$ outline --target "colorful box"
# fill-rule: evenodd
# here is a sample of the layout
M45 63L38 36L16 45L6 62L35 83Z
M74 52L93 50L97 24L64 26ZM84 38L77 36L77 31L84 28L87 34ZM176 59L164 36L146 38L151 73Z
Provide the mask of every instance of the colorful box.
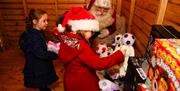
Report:
M152 55L148 72L148 76L150 83L151 86L153 91L180 91L180 39L156 39L154 43L152 54Z

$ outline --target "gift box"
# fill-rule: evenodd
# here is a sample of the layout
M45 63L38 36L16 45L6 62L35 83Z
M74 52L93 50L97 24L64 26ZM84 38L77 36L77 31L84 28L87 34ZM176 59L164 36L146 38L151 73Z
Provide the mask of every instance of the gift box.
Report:
M150 83L151 87L152 90L159 91L180 91L180 39L155 39L154 45L152 51L152 55L149 67L148 74L148 79Z

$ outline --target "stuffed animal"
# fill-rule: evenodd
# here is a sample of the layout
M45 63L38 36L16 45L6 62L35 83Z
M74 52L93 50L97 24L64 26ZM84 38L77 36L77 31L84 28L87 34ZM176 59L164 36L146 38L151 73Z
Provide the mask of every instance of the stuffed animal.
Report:
M111 54L113 51L114 50L110 47L106 47L108 46L104 43L101 43L97 45L96 48L96 52L99 56L100 58L110 56L108 55L112 55ZM102 70L100 71L96 71L96 75L97 75L99 79L106 79L104 77L106 70Z
M119 91L120 89L120 87L116 84L106 79L102 79L104 80L100 80L99 83L100 89L103 91Z
M114 50L110 47L106 47L108 46L104 43L101 43L97 45L96 48L96 52L100 57L100 58L109 56L113 51Z
M126 74L128 64L128 60L130 56L131 57L135 56L135 52L133 46L132 45L134 44L135 40L135 36L130 33L125 33L122 38L122 44L124 45L120 46L120 50L126 50L125 55L124 53L125 58L123 64L120 68L120 72L119 70L120 74L120 77L124 77Z
M123 63L121 65L119 70L120 74L120 75L118 76L123 77L126 75L126 72L128 64L128 60L130 56L135 56L135 54L134 49L132 45L134 44L135 40L135 36L130 33L124 33L126 34L121 35L123 34L119 34L115 36L115 43L113 43L113 46L115 46L115 48L113 52L114 53L118 50L126 50L126 53L124 54L125 58ZM117 70L117 67L116 68Z
M96 74L100 80L99 83L100 89L103 91L112 91L119 90L119 86L116 84L107 79L105 79L104 75L106 75L105 72L106 74L106 70L102 70L100 71L96 71ZM108 46L104 43L99 43L101 44L98 44L96 48L96 53L101 57L99 58L106 57L112 54L113 50L111 47L106 47Z

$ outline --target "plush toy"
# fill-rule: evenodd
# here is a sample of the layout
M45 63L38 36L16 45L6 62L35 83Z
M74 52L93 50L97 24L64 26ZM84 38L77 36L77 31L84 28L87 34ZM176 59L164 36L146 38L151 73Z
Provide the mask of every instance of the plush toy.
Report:
M106 74L106 70L102 70L100 71L96 71L96 74L100 80L99 83L100 89L103 91L112 91L119 90L119 86L116 84L107 79L105 79L104 75L106 75L105 72ZM106 57L112 54L113 50L111 47L106 47L108 46L104 43L99 43L101 44L98 44L96 48L96 53L101 57L99 58Z
M135 52L133 46L132 45L134 44L135 40L135 36L129 33L125 33L122 38L122 44L123 44L120 48L120 50L126 50L125 55L124 53L125 58L123 64L120 68L120 72L119 70L120 74L120 77L124 77L126 74L128 64L128 60L130 56L131 57L135 56Z
M100 58L105 57L106 57L112 54L113 50L111 47L106 47L108 46L104 43L101 43L97 45L96 48L96 52L99 56ZM96 75L97 75L99 79L106 79L104 77L106 70L102 70L100 71L96 71Z
M100 80L99 83L100 89L103 91L119 91L120 89L120 87L116 84L106 79L102 79L104 80Z
M131 57L135 56L135 54L134 49L132 45L134 44L135 40L135 36L129 33L126 33L122 35L120 34L115 37L115 43L112 45L115 46L115 49L113 53L117 51L118 50L126 50L126 53L124 54L125 58L123 63L120 67L119 71L120 73L120 77L124 77L126 74L126 72L128 64L128 60L131 55Z
M100 57L100 58L109 56L113 51L114 50L110 47L106 47L108 46L104 43L101 43L97 45L96 48L96 52Z

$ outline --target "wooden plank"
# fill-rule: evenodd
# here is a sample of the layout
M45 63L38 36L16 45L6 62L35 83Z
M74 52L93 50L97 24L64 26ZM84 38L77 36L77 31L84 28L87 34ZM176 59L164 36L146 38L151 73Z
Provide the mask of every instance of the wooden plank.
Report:
M0 0L0 3L21 3L23 1L21 0Z
M85 4L86 2L86 0L58 0L58 3L63 4Z
M141 32L144 32L142 33L146 35L145 36L149 37L150 35L151 29L151 25L150 25L145 22L139 17L135 15L133 19L133 25L138 26L136 27L140 28Z
M165 10L172 12L173 12L178 15L180 15L180 3L179 5L177 4L171 3L169 2L167 6L167 9ZM166 15L166 14L165 13L165 15Z
M134 31L132 31L132 34L134 34L136 38L137 41L138 39L141 43L141 47L146 47L148 43L149 37L148 37L144 34L143 33L140 29L140 28L134 25L133 27L132 25L132 27Z
M6 31L7 36L13 38L11 37L15 38L19 38L19 37L22 32L13 31L9 32L11 31Z
M165 16L165 18L163 19L176 23L178 25L179 24L180 26L180 12L179 14L174 12L170 10L167 10Z
M175 28L176 30L180 32L180 25L179 25L176 23L166 20L164 20L163 25L169 25Z
M162 24L164 19L165 14L167 6L168 0L160 0L160 3L157 15L157 17L156 21L157 19L156 24Z
M156 20L156 15L151 12L148 11L143 9L136 6L135 9L135 15L137 15L137 16L142 18L144 21L150 25L154 24Z
M58 0L55 0L55 8L56 18L58 15Z
M131 32L132 20L133 20L134 12L135 4L136 0L132 0L131 2L131 6L129 19L128 24L127 32Z
M176 4L180 4L180 0L169 0L169 2Z
M60 15L64 14L67 10L65 10L59 9L58 11L58 15Z
M130 13L128 10L124 9L122 9L122 13L120 13L124 16L125 16L126 21L126 25L128 25L129 21L129 17Z
M54 9L56 7L52 4L29 4L28 2L27 8L30 9L32 8L37 9L44 9L42 10L50 9Z
M11 4L7 3L9 4L4 4L0 3L0 9L23 9L23 5L21 4Z
M138 56L143 57L146 51L146 48L144 47L142 47L142 45L140 41L141 40L136 40L134 46L135 52L137 52L139 53L135 55Z
M50 15L52 16L50 16L49 14L48 19L50 21L56 21L57 19L57 17L55 16Z
M8 31L12 32L13 31L18 32L19 31L20 32L25 30L25 26L4 26L4 29L7 33Z
M22 21L15 21L9 20L11 21L5 21L2 23L6 26L25 26L26 24L24 20Z
M155 14L157 13L159 2L159 0L137 0L136 5L137 6L151 12Z
M58 11L59 9L64 10L68 10L73 6L79 6L83 7L85 5L83 4L58 4Z
M24 14L25 17L28 17L27 4L26 0L23 0L23 4Z
M25 20L25 16L17 15L12 15L14 16L8 15L7 16L3 16L3 19L6 20Z
M122 8L124 8L128 10L129 12L130 10L131 3L125 0L125 1L122 2Z
M116 11L118 15L121 15L122 1L123 0L117 0L117 7Z
M0 11L0 30L4 31L2 30L5 30L3 28L4 24L3 21L4 23L3 18L1 13L1 9Z
M28 4L54 4L54 0L26 0Z
M22 9L0 9L2 13L2 15L23 15L24 13Z
M85 0L57 0L58 2L58 4L76 4L85 3ZM35 4L39 3L44 4L53 4L54 2L54 0L27 0L28 3Z

